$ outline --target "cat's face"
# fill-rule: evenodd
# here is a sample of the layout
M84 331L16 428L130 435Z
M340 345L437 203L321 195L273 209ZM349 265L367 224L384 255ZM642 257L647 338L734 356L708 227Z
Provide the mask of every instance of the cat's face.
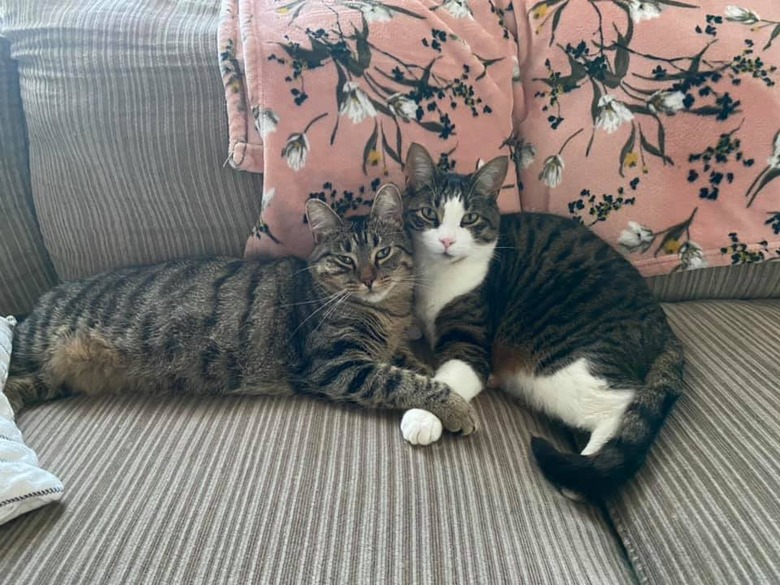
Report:
M391 294L411 294L413 287L413 261L411 253L411 244L403 229L403 210L400 192L394 185L389 184L382 187L377 194L370 215L343 220L326 204L316 199L308 200L306 208L308 221L315 240L315 247L308 261L312 274L330 294L341 293L372 304L381 302Z
M505 156L494 159L484 165L475 173L464 175L439 171L427 151L419 144L411 144L406 162L407 186L405 197L406 215L406 225L412 234L416 253L446 264L454 264L466 258L484 257L489 258L492 254L498 234L499 222L499 212L496 198L505 179L509 161Z

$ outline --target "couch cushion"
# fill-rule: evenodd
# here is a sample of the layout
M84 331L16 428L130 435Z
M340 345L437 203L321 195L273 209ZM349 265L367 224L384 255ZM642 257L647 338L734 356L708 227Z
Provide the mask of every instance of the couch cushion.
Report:
M680 272L649 278L648 282L657 299L666 302L673 302L691 300L742 299L746 300L768 298L780 298L780 262L765 262L761 263Z
M53 285L56 278L47 257L34 213L28 165L25 124L16 66L11 60L8 41L0 35L0 235L0 315L26 313L40 294Z
M610 506L610 512L641 581L649 583L775 583L780 572L780 457L780 395L777 390L780 371L777 350L780 345L780 301L776 300L687 303L666 306L672 324L686 346L686 394L678 404L641 473Z
M469 438L447 437L431 448L415 448L402 441L397 415L356 410L304 399L151 399L135 398L73 399L46 405L22 415L19 424L43 463L60 476L67 487L64 504L39 511L0 527L0 557L7 582L173 583L280 582L331 583L626 583L634 580L616 539L596 509L572 504L552 490L530 463L528 448L531 433L557 438L548 425L527 414L501 394L483 395L476 402L483 429Z
M40 226L54 266L62 278L70 279L120 265L153 262L180 256L242 253L245 235L254 223L261 196L261 177L241 174L223 166L226 150L224 97L215 52L219 1L183 2L44 0L32 3L21 0L3 0L4 28L18 63L29 132L30 166L34 199Z

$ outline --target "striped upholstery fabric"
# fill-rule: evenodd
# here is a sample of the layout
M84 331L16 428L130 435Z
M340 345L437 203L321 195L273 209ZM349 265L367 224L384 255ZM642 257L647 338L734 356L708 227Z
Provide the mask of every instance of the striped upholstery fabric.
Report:
M612 516L641 582L662 584L777 583L780 575L780 364L780 300L767 301L686 303L666 306L671 322L683 341L687 352L686 395L677 406L639 478L610 506Z
M185 256L242 253L244 241L256 219L261 197L261 177L224 168L227 137L223 89L216 58L216 34L219 1L127 0L2 0L3 32L11 43L11 56L17 60L28 127L32 189L41 230L56 271L65 280L113 267Z
M9 43L0 35L0 316L26 313L40 294L55 283L55 275L49 264L34 214L28 167L24 117L20 95L16 68L10 58Z
M747 299L780 298L780 262L772 262L761 263L679 272L647 279L657 299L666 302L674 302L687 300L724 299Z
M570 503L547 486L529 461L528 442L531 433L560 438L544 423L499 394L481 396L477 401L482 430L468 439L449 437L431 448L415 448L403 443L398 416L346 408L305 399L72 399L39 407L23 415L19 425L45 465L60 476L66 487L63 505L54 505L0 527L0 575L9 583L331 583L335 584L618 583L636 582L618 543L596 509Z

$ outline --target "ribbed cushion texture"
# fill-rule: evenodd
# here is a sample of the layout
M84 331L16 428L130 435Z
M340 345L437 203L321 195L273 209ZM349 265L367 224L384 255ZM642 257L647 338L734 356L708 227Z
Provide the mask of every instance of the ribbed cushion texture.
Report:
M27 313L38 297L55 283L56 277L50 265L37 224L34 211L28 166L25 123L19 89L16 67L10 58L10 45L2 36L2 26L0 23L0 315Z
M0 527L0 572L13 583L626 583L634 580L617 541L597 509L574 505L550 488L529 461L530 434L540 434L565 447L560 435L547 424L499 394L481 396L476 402L483 429L468 439L449 436L431 448L415 448L403 442L398 415L358 410L305 399L246 399L132 398L72 399L39 407L21 416L20 426L43 464L59 475L68 490L63 503Z
M607 521L596 508L567 501L544 481L528 456L530 435L550 436L561 448L569 448L566 434L500 393L484 393L476 402L482 429L470 438L447 438L430 448L413 448L401 440L397 416L336 406L306 399L76 398L45 405L22 415L19 424L43 464L60 476L68 489L64 506L55 505L0 527L0 566L13 582L183 583L187 582L568 583L768 583L780 570L780 512L775 495L780 489L780 408L776 399L778 364L772 349L780 346L780 301L677 303L665 307L688 352L685 392L639 475L610 503Z
M610 506L611 515L641 582L657 584L776 583L780 572L780 406L779 396L780 362L777 351L780 346L780 300L685 303L665 305L672 325L681 339L686 352L685 391L639 477Z
M658 300L666 302L672 302L690 300L725 299L738 299L742 300L774 298L780 298L780 262L768 262L679 272L647 279L650 287Z
M770 583L780 574L779 378L780 300L718 301L666 304L668 316L687 349L686 390L640 474L604 511L564 500L543 480L528 456L529 437L538 433L569 449L569 434L499 393L486 393L475 401L482 428L470 438L448 438L428 449L415 449L402 442L397 415L356 410L308 400L110 397L59 401L21 415L19 426L44 467L58 475L68 488L64 500L0 526L0 582L17 583L693 583ZM27 312L37 296L56 282L123 265L205 254L240 254L261 202L262 180L222 167L227 146L223 92L215 55L219 1L66 0L0 0L0 87L0 314ZM650 279L651 289L662 300L780 298L780 262L686 272Z
M227 145L224 97L216 57L217 0L202 2L185 1L107 0L85 2L81 0L2 0L0 29L11 43L11 55L18 63L21 91L27 120L32 191L42 234L56 272L63 280L79 277L120 265L154 262L175 257L222 254L241 255L247 234L256 220L262 191L262 178L223 167Z

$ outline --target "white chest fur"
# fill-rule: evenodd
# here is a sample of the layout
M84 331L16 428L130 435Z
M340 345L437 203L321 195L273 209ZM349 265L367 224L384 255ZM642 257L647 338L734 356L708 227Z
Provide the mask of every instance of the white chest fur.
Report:
M435 320L443 308L453 300L473 290L482 283L487 273L492 249L489 253L481 254L476 257L467 257L455 263L442 263L439 258L431 258L425 251L414 257L418 276L418 284L416 288L415 315L422 330L431 346L436 344Z

